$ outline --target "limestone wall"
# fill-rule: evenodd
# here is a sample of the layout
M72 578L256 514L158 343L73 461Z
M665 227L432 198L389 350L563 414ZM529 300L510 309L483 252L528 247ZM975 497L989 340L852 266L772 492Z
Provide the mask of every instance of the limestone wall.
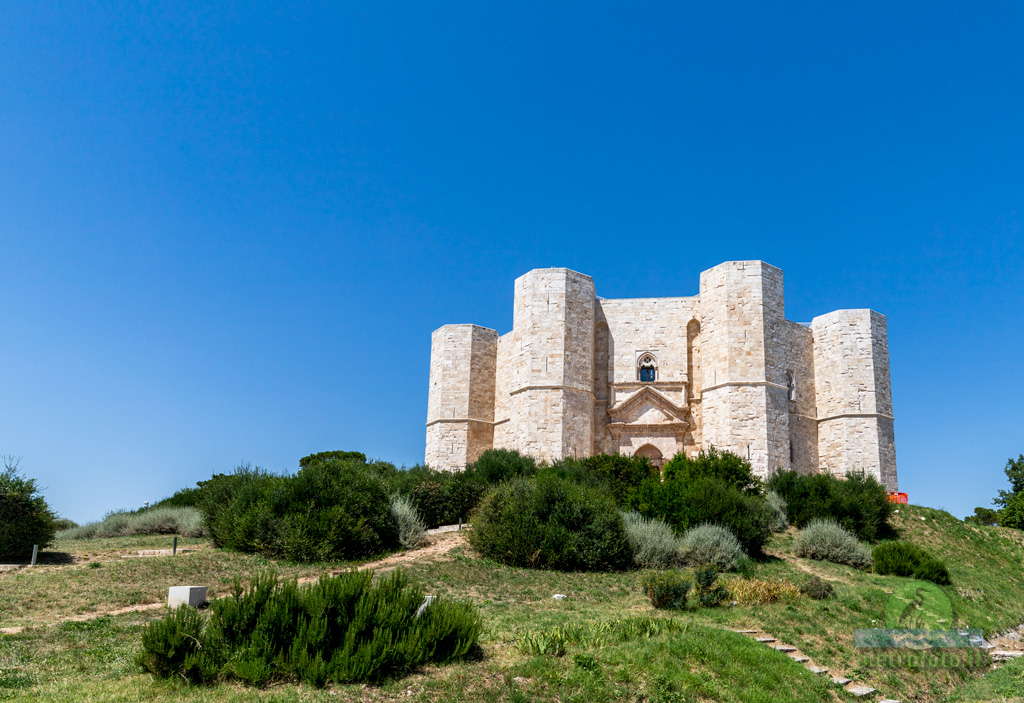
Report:
M593 452L593 366L595 297L593 281L589 276L563 268L532 270L516 280L513 343L509 356L508 378L510 418L508 431L503 431L503 441L513 448L542 460L550 460L572 455L587 456Z
M494 330L474 325L446 325L433 332L429 384L425 462L436 469L455 470L461 469L492 445L495 397L497 334Z
M788 361L787 374L792 374L793 387L791 391L787 391L789 418L790 461L786 466L804 474L815 473L818 467L818 441L814 373L814 358L813 333L808 326L787 321L783 327Z
M859 471L874 476L892 489L896 490L896 477L891 390L887 341L887 324L884 316L871 310L839 310L815 318L812 322L819 442L819 469L838 475Z

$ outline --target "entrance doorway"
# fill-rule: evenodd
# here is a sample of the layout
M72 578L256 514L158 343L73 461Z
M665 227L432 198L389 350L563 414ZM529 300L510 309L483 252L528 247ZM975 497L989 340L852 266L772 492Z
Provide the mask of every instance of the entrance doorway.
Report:
M650 444L646 444L637 449L634 455L636 457L646 457L654 467L660 469L665 461L661 452L657 447Z

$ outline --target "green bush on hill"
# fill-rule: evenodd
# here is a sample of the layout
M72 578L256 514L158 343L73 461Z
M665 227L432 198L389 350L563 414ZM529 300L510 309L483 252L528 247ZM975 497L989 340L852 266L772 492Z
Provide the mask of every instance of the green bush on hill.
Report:
M145 628L139 662L144 669L161 678L174 678L200 684L233 679L256 687L283 680L301 681L320 687L328 683L375 682L407 674L427 663L442 664L461 659L475 651L482 626L474 607L440 598L425 606L423 590L410 584L402 572L394 572L374 581L372 572L350 572L301 586L266 575L257 577L247 592L236 582L234 595L211 602L208 617L185 605Z
M55 516L38 490L36 481L19 474L16 460L6 459L4 468L0 472L0 558L26 562L31 556L33 545L38 545L40 551L52 542L56 531Z
M707 478L719 480L749 495L760 496L762 491L762 483L753 473L752 466L747 460L732 452L719 450L714 447L701 451L697 456L691 459L681 452L677 454L664 465L663 473L666 480L685 481Z
M471 517L473 528L469 534L470 544L484 556L514 566L571 571L602 571L626 569L632 564L633 556L622 518L610 496L596 489L552 476L539 476L532 479L522 478L504 482L487 493Z
M541 475L552 475L603 490L610 494L620 507L628 507L634 503L635 493L645 479L658 476L658 470L644 457L631 457L616 455L601 454L579 459L567 458L555 462L550 466L539 469Z
M398 527L391 511L387 487L374 468L355 459L331 457L309 462L294 476L276 476L257 469L242 467L233 474L219 475L200 483L203 493L201 508L211 537L217 546L303 562L354 559L396 549L399 545Z
M888 521L894 507L889 501L886 489L875 478L852 475L842 479L826 474L802 475L792 471L783 471L772 476L767 483L767 488L777 493L785 501L789 520L795 526L802 528L815 519L832 519L861 539L875 541L890 535L892 531Z
M794 551L798 556L813 559L848 565L858 568L867 568L871 563L872 557L871 550L850 532L831 519L815 519L806 525L794 539Z
M770 535L775 516L763 498L745 493L734 485L713 477L704 476L695 478L668 478L663 481L656 478L645 479L635 495L635 509L645 516L663 519L679 533L705 523L720 525L734 534L748 555L755 556L761 554L764 543Z
M951 579L947 567L943 562L922 548L906 541L886 541L875 546L872 554L876 573L885 575L889 574L915 578L930 581L940 585L950 585Z

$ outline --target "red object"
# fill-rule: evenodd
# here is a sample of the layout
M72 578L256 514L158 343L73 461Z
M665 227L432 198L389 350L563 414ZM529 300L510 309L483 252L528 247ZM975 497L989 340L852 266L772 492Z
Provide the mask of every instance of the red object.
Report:
M888 495L888 500L893 503L902 504L908 504L908 494L903 492L890 492Z

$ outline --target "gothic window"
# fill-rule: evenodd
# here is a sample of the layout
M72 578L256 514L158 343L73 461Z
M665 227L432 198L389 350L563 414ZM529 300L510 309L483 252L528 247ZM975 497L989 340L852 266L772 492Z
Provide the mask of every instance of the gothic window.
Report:
M638 361L638 377L640 382L647 383L657 381L657 370L655 358L652 354L644 353Z

